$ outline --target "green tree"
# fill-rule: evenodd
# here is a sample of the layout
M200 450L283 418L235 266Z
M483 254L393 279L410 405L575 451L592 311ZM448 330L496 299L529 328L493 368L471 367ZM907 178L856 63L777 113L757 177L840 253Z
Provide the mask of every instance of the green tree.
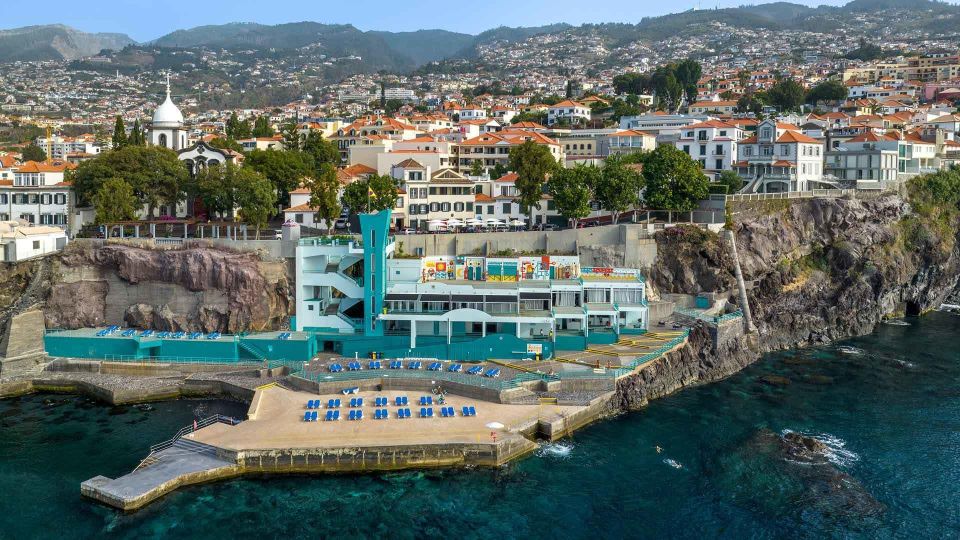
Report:
M744 181L737 173L727 170L722 171L717 179L717 184L726 187L726 194L734 194L744 187Z
M498 161L495 165L490 172L490 179L494 180L498 179L508 173L507 167Z
M304 178L313 176L315 169L310 157L303 152L268 149L269 150L253 150L248 153L244 161L244 166L260 173L270 181L276 190L280 203L284 205L289 204L289 192L297 188Z
M472 176L481 176L484 171L484 167L482 162L480 159L476 159L471 163L470 174Z
M311 131L304 139L302 145L302 151L308 155L312 160L315 171L324 163L328 163L335 166L341 163L341 157L337 145L333 142L325 139L319 131Z
M115 123L114 132L112 138L112 149L119 149L127 145L128 140L124 123L122 117L118 115L116 118Z
M146 136L138 119L135 120L130 133L127 139L127 144L137 146L146 146Z
M256 118L252 131L252 136L259 138L273 137L275 135L275 131L271 125L269 119L266 115L262 115Z
M699 62L691 59L685 59L678 63L674 69L674 73L677 81L685 93L688 102L692 103L696 100L698 83L702 75L702 68Z
M771 104L777 107L781 112L797 110L803 105L806 93L802 85L792 79L781 79L772 86L767 92L767 96Z
M165 148L154 146L125 146L125 147L101 154L93 159L82 162L75 170L69 172L68 178L72 181L80 205L89 203L105 181L111 178L122 178L132 187L140 203L148 207L147 217L154 217L157 205L173 205L183 199L183 191L189 179L188 171L175 152Z
M663 145L647 155L644 162L643 175L646 180L646 187L644 198L648 208L678 211L693 211L700 201L708 196L708 180L702 173L699 163L693 160L684 152L671 145Z
M354 182L345 187L341 202L355 214L373 212L389 208L394 209L398 195L398 185L395 179L387 175L372 175L368 177Z
M32 143L22 149L21 156L23 161L29 161L42 162L47 160L47 156L45 151L34 143Z
M680 105L680 98L685 91L677 79L672 66L662 66L654 71L652 77L652 85L659 103L668 110L673 111Z
M600 170L595 167L582 165L569 169L559 169L552 175L547 183L547 189L553 200L557 210L562 216L568 219L575 228L579 219L586 217L590 214L591 186L599 182Z
M121 178L110 178L103 183L92 198L95 211L95 220L97 224L113 223L135 219L137 210L138 202L132 186Z
M257 228L256 239L260 239L260 230L265 227L271 217L276 213L277 195L272 183L261 174L244 168L237 168L235 182L236 187L235 198L236 205L239 209L239 217L244 222Z
M547 146L535 143L530 139L511 149L509 155L509 169L515 172L518 177L515 183L521 207L528 208L530 213L530 223L533 224L533 208L539 209L545 183L548 176L558 169L559 165Z
M822 82L809 90L806 95L806 103L811 104L815 104L820 101L838 101L845 100L849 94L847 87L838 80L833 79Z
M603 208L611 213L613 223L617 223L620 214L632 205L638 204L641 191L644 185L644 177L637 169L624 162L620 156L613 155L607 158L599 176L595 178L592 186L594 198Z
M262 191L264 185L268 186L273 193L273 186L263 175L249 167L241 167L228 162L201 169L196 175L194 180L196 192L209 212L222 218L233 219L235 210L243 202L250 203L251 220L260 216L254 206L264 198ZM249 198L242 192L248 189L254 189L258 192ZM271 203L271 207L276 204L275 194Z
M228 139L238 140L250 138L252 134L252 131L248 120L240 121L236 113L232 113L226 124L225 128L226 134Z
M309 181L308 186L311 194L309 204L315 211L315 219L325 221L328 227L328 232L332 233L336 219L341 215L342 209L339 199L340 183L337 176L335 167L328 163L323 163L317 176Z
M284 149L290 151L300 150L303 142L303 138L299 132L299 128L296 122L288 122L282 126L280 131L283 141Z

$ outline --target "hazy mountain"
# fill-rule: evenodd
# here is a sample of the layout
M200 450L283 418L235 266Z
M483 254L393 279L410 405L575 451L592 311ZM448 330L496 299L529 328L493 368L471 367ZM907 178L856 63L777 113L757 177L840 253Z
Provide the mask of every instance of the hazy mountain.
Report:
M204 26L172 32L149 43L154 46L183 48L200 47L235 49L247 48L288 50L310 46L329 56L337 57L354 55L363 57L364 64L373 63L379 68L405 68L453 57L470 55L478 44L497 40L518 41L535 35L555 32L571 28L569 24L556 24L539 27L501 27L486 31L476 36L437 29L408 32L362 31L351 25L332 25L313 22L301 22L275 25L265 25L254 23L238 23Z
M69 60L94 55L104 49L118 49L135 42L128 35L116 33L86 33L64 25L32 26L0 31L0 62L47 60Z
M476 39L473 35L435 29L433 30L421 30L410 32L400 32L370 31L365 34L378 37L394 50L410 58L416 65L420 65L444 59L472 45Z

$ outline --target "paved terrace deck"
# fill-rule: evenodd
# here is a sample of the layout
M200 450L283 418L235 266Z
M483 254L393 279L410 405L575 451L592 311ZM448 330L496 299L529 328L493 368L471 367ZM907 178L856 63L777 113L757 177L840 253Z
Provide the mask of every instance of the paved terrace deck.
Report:
M274 386L259 389L251 402L248 420L237 425L214 424L187 435L172 447L151 456L136 471L115 480L99 476L82 483L81 492L86 496L126 511L136 510L181 486L255 473L343 472L374 471L471 465L496 466L531 452L538 446L532 439L538 435L553 441L595 420L607 410L610 395L604 395L583 406L548 404L500 404L448 394L444 406L455 407L456 417L444 418L439 415L439 404L433 403L433 418L419 418L421 392L403 391L368 391L350 395L336 394L320 395ZM341 399L340 421L324 422L325 408L318 409L317 422L303 422L307 401L319 398L324 407L328 399ZM364 397L364 420L348 421L350 397ZM374 420L374 399L381 396L389 398L390 419ZM398 420L394 400L399 395L408 396L412 417ZM459 413L465 404L475 407L477 416L463 417ZM503 428L492 429L486 426L494 421L503 424Z

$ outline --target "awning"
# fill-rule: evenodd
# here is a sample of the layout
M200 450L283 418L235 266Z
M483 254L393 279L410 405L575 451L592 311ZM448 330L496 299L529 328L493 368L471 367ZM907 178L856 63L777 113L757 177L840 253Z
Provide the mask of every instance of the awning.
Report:
M424 294L419 297L423 301L448 301L450 297L448 295L428 294Z
M552 295L548 292L544 293L538 292L520 292L520 299L525 300L536 299L549 300Z
M451 297L453 301L469 302L483 302L483 296L477 295L459 295L455 294Z
M517 297L512 295L487 295L485 298L487 302L513 302L513 303L517 302Z
M398 293L394 294L389 294L385 295L385 301L396 300L416 300L419 295L415 294L401 294Z

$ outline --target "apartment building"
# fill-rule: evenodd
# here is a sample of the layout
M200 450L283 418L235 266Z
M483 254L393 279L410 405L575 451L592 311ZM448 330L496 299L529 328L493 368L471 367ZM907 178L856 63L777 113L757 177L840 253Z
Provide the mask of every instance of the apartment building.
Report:
M713 120L687 126L681 133L680 139L674 145L700 163L701 167L706 175L714 179L718 177L721 171L732 169L733 162L736 158L738 141L743 138L743 132L737 126L718 120Z
M859 189L882 189L894 184L898 181L899 170L898 166L901 141L895 137L868 132L848 140L841 146L827 151L825 161L825 173L839 179L843 185L853 185Z
M469 170L474 161L479 161L487 171L499 164L506 168L509 163L509 155L512 148L528 141L547 146L550 152L559 163L563 164L565 156L563 149L559 142L540 133L522 130L505 130L495 133L488 133L463 141L459 146L459 170Z

